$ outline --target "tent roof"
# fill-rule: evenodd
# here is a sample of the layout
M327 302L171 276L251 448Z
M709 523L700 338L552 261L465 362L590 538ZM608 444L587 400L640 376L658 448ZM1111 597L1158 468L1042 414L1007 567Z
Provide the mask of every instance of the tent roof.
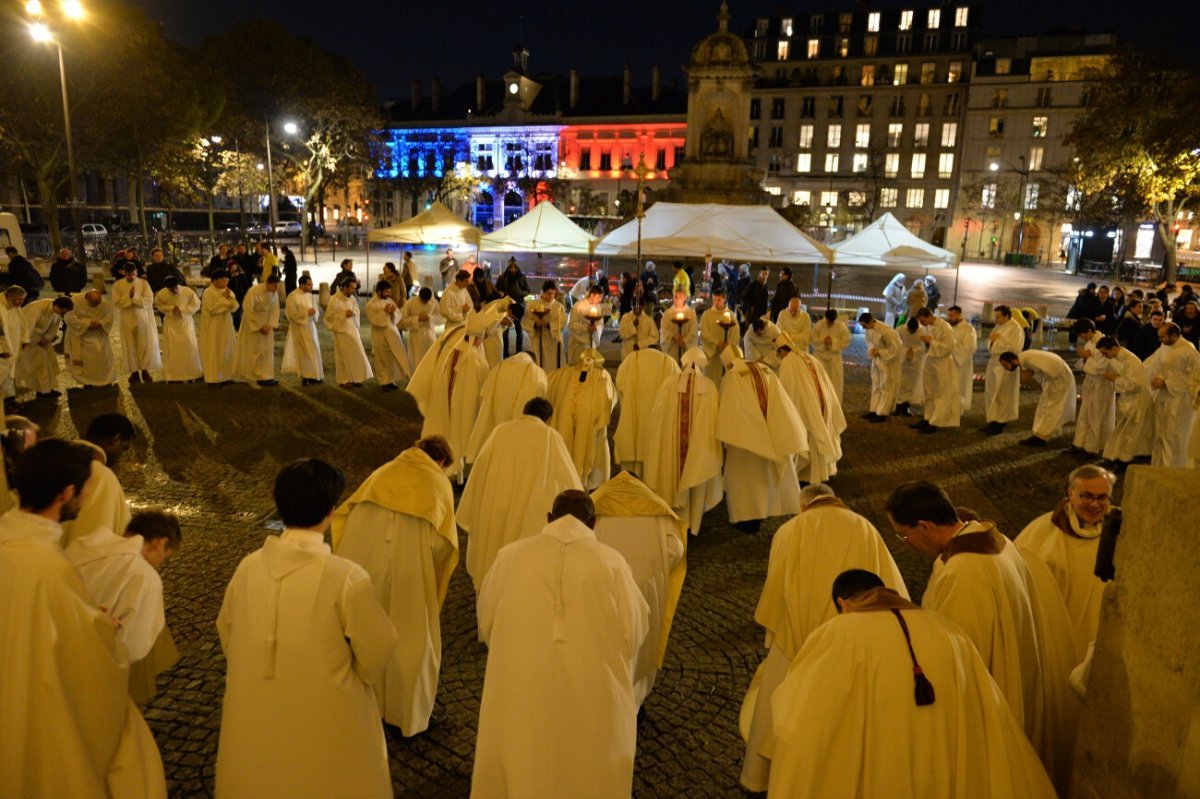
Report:
M910 232L890 212L885 214L853 236L833 246L836 263L840 265L855 265L938 268L953 267L956 261L954 253L926 242Z
M482 238L480 245L481 251L507 253L512 252L534 252L560 254L589 254L597 239L579 227L549 201L541 201L530 211L502 228Z
M770 206L760 206L656 202L647 210L642 221L641 254L657 257L685 257L702 258L708 256L758 263L829 263L832 259L831 251L792 225ZM610 232L594 248L597 255L637 255L638 221L633 220Z
M456 215L440 201L435 201L430 208L402 223L388 227L368 231L368 242L404 243L411 244L435 244L477 246L481 235L479 230Z

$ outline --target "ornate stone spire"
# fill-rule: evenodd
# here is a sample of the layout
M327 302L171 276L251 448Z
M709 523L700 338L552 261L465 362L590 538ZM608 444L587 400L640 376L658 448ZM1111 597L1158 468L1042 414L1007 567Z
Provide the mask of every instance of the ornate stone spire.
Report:
M723 33L728 32L728 25L730 17L728 9L728 5L726 1L722 0L720 11L718 15L719 31Z

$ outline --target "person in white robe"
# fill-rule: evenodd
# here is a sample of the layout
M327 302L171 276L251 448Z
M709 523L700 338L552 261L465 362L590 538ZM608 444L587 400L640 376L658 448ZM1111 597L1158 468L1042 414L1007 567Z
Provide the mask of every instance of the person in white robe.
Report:
M371 329L371 343L375 374L384 392L398 390L397 382L411 375L412 369L406 348L400 334L401 310L393 299L393 287L386 281L379 281L375 288L375 295L366 304L366 316Z
M221 269L213 273L210 286L201 294L201 361L203 366L205 383L211 385L222 385L231 381L234 375L236 334L233 323L233 313L239 310L240 303L228 285L228 274Z
M324 382L324 365L320 345L318 327L320 312L312 292L312 277L303 274L298 280L297 287L286 297L284 314L288 322L288 327L280 370L286 374L297 374L301 379L301 385L306 386Z
M1076 353L1079 357L1084 376L1081 388L1081 400L1075 421L1075 432L1072 447L1094 455L1100 455L1112 435L1116 422L1116 395L1114 383L1104 376L1109 372L1108 359L1098 350L1097 345L1102 336L1091 319L1079 319L1071 327L1077 338Z
M497 366L491 369L483 383L479 408L467 445L466 462L470 464L475 462L484 443L498 425L521 416L529 400L547 395L547 376L528 353L520 352L504 360Z
M591 491L607 480L611 473L611 459L607 430L618 398L612 379L604 368L604 358L596 349L589 349L580 354L578 362L556 371L549 376L547 395L555 411L550 423L562 436L584 487Z
M162 581L157 570L180 549L182 538L179 522L175 516L158 510L147 510L133 517L122 535L103 527L71 542L64 553L77 569L89 593L116 626L118 638L125 647L130 663L130 694L136 703L143 705L156 694L156 676L178 663L178 652L166 624Z
M1081 659L1097 636L1104 584L1094 573L1103 520L1111 505L1112 492L1116 482L1116 475L1100 466L1087 464L1072 471L1068 477L1067 497L1059 501L1054 510L1036 518L1015 538L1014 543L1022 551L1035 557L1047 566L1056 583L1072 623L1077 657Z
M620 406L618 424L613 437L614 458L619 467L640 477L644 472L648 437L644 431L658 422L652 414L658 390L665 380L677 377L681 370L674 359L657 349L646 349L633 352L621 362L616 374L616 385Z
M902 347L900 358L900 381L897 392L897 405L894 415L907 417L913 415L911 406L924 403L924 386L923 381L924 365L927 353L925 343L922 339L920 326L915 316L910 318L897 329Z
M622 316L619 322L618 332L621 342L621 351L622 359L628 358L632 352L649 349L659 343L659 330L651 314L646 311L642 305L636 303L633 308Z
M345 482L341 473L324 462L306 458L283 468L275 480L274 497L285 528L281 535L268 535L262 547L241 560L226 590L216 626L228 665L216 763L216 795L229 799L244 797L393 797L393 793L380 710L372 687L384 676L398 637L365 569L352 561L333 554L323 539Z
M113 450L86 438L74 442L88 446L92 450L94 458L81 505L73 517L63 522L63 537L61 544L65 548L74 540L98 529L124 530L132 517L128 502L115 472L117 456L112 456L111 468L109 452Z
M124 369L130 373L130 379L148 383L152 379L149 371L161 369L161 357L159 347L157 325L154 315L154 293L149 283L136 275L136 266L128 262L123 269L124 277L112 286L113 305L120 311L120 329Z
M647 634L649 610L623 557L595 539L595 508L585 493L570 491L557 498L541 532L503 548L488 574L477 601L480 636L489 648L480 712L471 790L471 799L503 799L507 797L618 797L632 794L637 709L633 680L637 654Z
M20 308L23 319L23 337L28 339L22 348L16 367L18 385L33 389L38 396L56 396L60 394L57 387L60 370L58 358L53 347L58 340L63 317L75 307L70 297L57 297L52 299L37 300Z
M489 324L485 332L483 347L484 354L489 366L494 368L504 359L504 341L508 330L513 324L514 319L510 312L510 307L513 303L511 298L505 296L480 305L480 312L488 314Z
M788 306L780 312L775 321L781 332L787 333L797 346L797 351L808 352L812 338L812 319L807 309L803 305L799 297L794 297L789 300Z
M439 318L437 304L432 297L432 290L423 287L403 305L401 323L407 335L408 360L414 371L436 340L435 329Z
M811 632L774 699L776 741L768 796L825 799L925 799L929 797L1019 797L1055 799L1055 789L967 634L939 614L915 605L882 584L876 575L856 570L840 575L832 588L839 615Z
M689 295L682 291L676 291L673 296L673 304L664 311L660 320L660 345L663 352L679 362L684 352L696 345L698 332L698 322L695 311L689 304Z
M822 319L814 324L811 331L813 354L825 368L835 389L839 402L844 399L844 378L843 351L851 345L851 334L847 324L839 319L836 309L826 309Z
M483 349L483 341L494 312L479 313L471 310L458 335L451 331L443 336L454 341L431 351L406 386L407 393L414 397L423 416L422 437L441 436L448 441L455 458L447 473L454 477L461 476L472 431L479 414L483 388L490 371Z
M1163 324L1159 329L1160 347L1145 361L1145 372L1148 379L1153 406L1153 423L1151 465L1188 468L1193 460L1188 451L1189 434L1193 426L1197 399L1200 394L1200 354L1190 342L1183 338L1179 326L1172 322Z
M605 311L603 303L603 291L597 286L591 286L585 298L574 303L571 308L568 321L568 340L567 365L576 365L585 351L598 347L604 327Z
M1080 701L1069 687L1070 672L1084 657L1076 648L1070 618L1053 578L1043 562L1024 554L989 521L961 521L953 502L939 486L926 482L909 482L897 487L886 503L889 521L897 534L919 552L938 557L922 600L923 607L944 614L971 639L1062 796L1068 793Z
M340 285L337 291L331 295L325 311L324 324L333 334L336 381L341 388L358 388L374 376L361 339L361 310L357 295L357 283L348 279Z
M922 434L931 434L945 428L959 427L962 410L961 386L954 359L954 355L958 344L952 328L948 322L937 317L927 306L916 313L916 319L920 326L921 341L929 348L925 354L923 372L921 380L924 394L923 418L913 426Z
M636 703L640 706L652 690L663 661L670 630L685 576L686 531L681 521L666 502L632 474L623 470L592 493L596 514L595 536L599 542L613 548L623 556L649 610L647 634L638 652L634 668L634 690Z
M775 345L775 340L779 334L779 328L764 317L750 321L744 336L742 344L745 359L749 362L758 363L775 370L779 368L779 357Z
M885 313L884 324L894 329L907 308L907 290L905 286L906 277L905 273L897 273L884 289L882 293L885 305Z
M1120 346L1119 342L1114 337L1104 337L1097 343L1097 347L1108 361L1105 379L1111 382L1116 392L1116 426L1104 446L1103 457L1112 463L1128 465L1135 457L1151 456L1153 428L1153 404L1144 365L1134 353Z
M71 377L80 384L86 386L97 386L110 385L115 379L115 362L110 334L114 319L114 311L111 303L104 298L100 291L94 289L73 296L74 308L64 316L67 330L64 342L64 359Z
M884 423L895 411L900 380L900 361L904 348L898 332L893 328L884 324L867 312L859 316L859 323L866 331L867 354L870 359L871 390L869 400L869 411L862 417L870 422Z
M794 514L800 510L797 467L803 468L808 462L807 433L804 424L775 374L762 365L745 361L735 345L723 351L727 371L721 385L718 412L718 438L725 444L726 454L723 476L729 520L746 531L756 531L762 519L773 516Z
M741 329L734 312L728 306L725 292L721 289L717 289L712 292L713 305L701 315L699 322L700 346L707 360L706 374L715 384L719 384L724 372L721 356L722 351L731 344L737 344L742 338Z
M237 334L234 372L236 377L247 382L253 382L260 386L274 386L279 384L274 372L274 334L279 325L280 308L279 303L279 274L271 274L265 283L256 284L247 291L242 302L243 315Z
M0 347L0 396L5 399L16 395L16 382L20 369L20 361L23 349L29 342L29 332L26 328L22 307L27 295L25 290L19 286L8 286L0 298L0 331L3 335L3 341Z
M22 611L4 613L0 622L0 752L0 796L99 799L133 797L166 798L166 785L160 756L149 728L129 697L129 661L112 622L96 604L61 547L61 520L70 516L78 506L92 459L89 450L76 444L54 439L36 443L16 460L13 483L22 501L0 517L0 605Z
M529 350L535 361L548 373L565 365L565 355L563 349L563 331L566 326L566 312L562 304L557 300L558 290L554 281L546 281L540 296L528 304L522 323L525 330L529 337Z
M525 405L521 416L498 425L484 441L465 486L457 510L457 523L468 535L466 566L477 594L499 550L510 542L537 534L556 495L567 489L582 489L582 483L561 434L548 424L554 409L545 398L534 398Z
M461 269L454 277L454 282L444 290L439 301L439 314L444 319L447 326L464 322L469 312L474 309L474 301L468 288L471 282L471 273Z
M788 335L781 332L775 340L780 359L779 377L784 390L791 400L804 424L808 441L808 465L797 470L801 483L820 483L837 473L837 464L842 456L841 435L848 425L827 373L815 357L803 350Z
M168 382L194 382L202 378L203 370L200 357L194 317L201 307L200 299L190 287L180 284L177 278L171 276L166 278L164 287L155 294L154 301L155 308L163 317L161 342L162 346L163 378Z
M384 721L399 728L406 738L428 729L438 685L442 652L440 614L459 555L452 488L444 470L453 459L448 443L441 437L422 439L373 472L335 512L330 526L333 552L362 566L370 577L377 598L388 613L400 637L383 677L373 686Z
M1001 367L1012 372L1020 368L1024 374L1036 378L1041 385L1041 393L1034 417L1031 436L1019 442L1024 446L1041 447L1061 432L1063 426L1073 421L1075 417L1076 383L1073 372L1063 359L1054 353L1038 350L1027 350L1019 354L1010 352L1000 355Z
M1008 423L1016 420L1019 416L1020 376L1004 368L1000 362L1000 356L1006 352L1021 353L1024 346L1024 332L1019 323L1014 319L1010 307L1001 304L994 309L995 326L988 339L989 358L985 376L985 396L986 424L982 431L989 436L1002 433Z
M955 338L954 363L961 396L961 408L964 415L970 412L972 404L974 385L974 356L978 341L978 335L974 326L963 318L961 307L952 304L947 310L947 320L951 327Z
M658 423L643 428L644 482L668 503L693 535L699 534L704 513L717 506L723 498L723 449L717 433L719 395L717 385L706 376L706 358L701 350L693 346L682 357L683 370L678 377L665 379L658 389L650 417Z
M884 584L906 600L908 595L904 580L878 530L866 518L850 510L826 484L814 483L801 491L801 512L778 529L772 540L766 579L755 613L755 621L765 630L767 655L757 669L742 706L742 733L747 745L740 781L750 791L767 791L774 745L772 698L810 633L837 614L828 590L837 576L848 569L863 569L878 575Z

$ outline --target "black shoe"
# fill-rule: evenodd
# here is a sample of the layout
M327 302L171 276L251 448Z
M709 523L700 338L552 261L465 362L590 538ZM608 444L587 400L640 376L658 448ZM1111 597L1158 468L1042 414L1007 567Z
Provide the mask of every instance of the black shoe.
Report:
M1032 447L1043 447L1047 446L1047 441L1035 435L1029 437L1020 441L1019 444L1023 446Z
M268 380L258 380L257 385L261 387L268 387L280 385L278 379L270 379Z
M861 415L862 419L870 421L874 419L878 415L872 411Z
M1003 433L1006 428L1006 424L1000 423L988 423L990 424L983 429L983 433L988 436L998 435L998 434Z
M916 423L909 425L911 429L923 430L932 426L929 421L924 418Z
M872 423L882 423L887 421L888 417L881 415L876 415L872 418L868 420Z
M893 416L906 417L911 417L912 415L909 404L906 402L898 405L892 413Z
M148 383L153 381L152 377L148 370L141 371L142 381Z
M918 429L918 434L923 435L928 435L935 434L940 432L940 428L931 425L927 425Z
M761 528L761 520L748 520L735 523L735 527L741 532L753 534L759 532Z
M385 392L390 392L398 390L399 387L393 383L391 384L382 385L381 390Z

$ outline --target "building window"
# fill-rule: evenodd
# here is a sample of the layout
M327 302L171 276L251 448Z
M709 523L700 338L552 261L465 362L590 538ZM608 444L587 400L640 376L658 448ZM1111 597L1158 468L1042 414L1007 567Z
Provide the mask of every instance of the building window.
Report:
M869 123L861 123L856 126L855 141L855 147L864 149L870 147L870 139L871 127Z
M814 126L811 124L804 124L799 127L799 141L798 146L802 149L811 149L813 142Z
M947 77L947 83L958 83L961 79L963 68L963 61L950 61Z
M957 122L947 122L942 124L941 141L941 147L952 148L956 146L957 130Z
M893 77L893 85L899 86L907 84L908 74L908 63L897 63L894 68Z
M1004 136L1005 118L1003 117L990 117L989 122L988 135L992 138L1000 138Z
M834 118L841 118L843 114L843 97L840 95L832 95L830 99L829 117Z
M774 148L783 147L783 130L782 126L773 126L770 128L769 141L769 147Z
M840 37L838 40L838 55L843 58L849 57L849 47L850 41L849 37Z
M887 146L890 148L897 148L901 146L902 133L903 129L903 123L889 123L887 137Z
M853 207L861 207L866 205L866 193L861 191L851 191L847 193L847 205Z
M898 201L898 189L894 188L881 188L879 198L880 207L885 208L895 208Z
M610 151L605 151L600 154L599 170L604 171L612 171L612 159Z
M655 169L658 171L663 171L667 169L666 148L656 148Z
M839 168L839 154L835 153L827 153L825 159L825 172L830 174L837 173Z
M1051 107L1051 91L1050 87L1038 87L1035 103L1036 107L1042 108Z
M815 97L803 97L801 100L801 118L811 118L815 116Z
M875 65L871 64L864 64L861 68L860 86L868 87L873 86L875 81Z
M1011 58L996 58L995 65L995 75L1007 75L1011 73Z
M792 199L792 203L795 205L811 206L811 191L805 190L798 190L793 192Z
M869 94L863 94L865 95L860 95L858 105L858 114L860 117L865 116L871 116L873 109L873 96Z
M911 177L914 179L924 179L926 163L926 153L913 153L911 161Z
M748 132L749 148L752 150L757 148L759 144L759 126L748 126Z
M820 47L820 40L815 38L810 38L807 42L807 58L814 59L819 57Z
M777 44L777 60L782 61L788 60L790 44L788 40L780 40Z
M781 170L781 157L777 154L773 154L769 156L768 163L768 174L773 175L778 175Z
M991 164L999 160L1001 156L1002 149L1000 146L990 145L986 147L985 154L985 168L990 168Z
M903 117L905 110L904 97L901 95L897 95L892 98L890 113L891 117Z
M920 117L926 117L932 115L932 104L931 95L927 93L922 93L919 98L919 100L916 115Z
M952 33L951 48L954 51L961 51L967 49L967 33L964 31L956 31Z
M771 119L780 120L785 118L785 98L773 98L772 100Z
M929 9L927 15L927 29L934 30L940 28L940 9L935 8L933 9Z
M756 20L755 35L756 37L760 37L766 34L769 28L769 18L759 18Z
M1008 99L1008 90L1004 88L993 89L993 94L991 103L991 107L995 109L1002 109L1007 107Z
M853 173L861 173L866 172L868 165L868 153L855 153L853 156Z
M812 166L812 154L807 152L803 152L796 155L796 171L799 173L807 173L811 172Z
M981 198L981 207L984 209L995 209L997 193L997 184L993 182L984 185L982 189Z
M864 37L863 44L863 53L865 56L872 57L877 55L878 51L878 41L879 37L876 35L868 35Z
M914 146L919 147L927 147L930 126L929 123L918 123L914 125Z
M920 83L924 85L934 84L936 75L936 62L923 62L921 68Z
M1039 183L1029 183L1026 187L1024 201L1024 210L1034 210L1038 208L1039 187Z
M580 171L588 171L592 169L592 153L590 149L585 149L580 152L579 167Z
M1032 137L1037 138L1046 138L1048 133L1048 117L1044 116L1034 116L1032 126Z
M881 14L878 12L870 12L867 17L867 30L870 32L879 32L880 28L880 22Z
M924 189L920 188L909 188L906 192L906 207L912 209L920 209L924 207Z
M923 39L923 52L935 52L939 46L939 34L935 32L925 32Z
M760 40L754 42L753 54L755 59L761 61L766 57L767 47L767 42Z
M821 33L823 29L824 19L824 14L814 14L810 16L810 33L815 34Z
M750 99L749 118L752 120L760 119L761 115L761 100L757 98Z
M955 11L955 17L954 21L955 27L967 27L968 23L969 7L957 7Z
M896 41L896 54L905 54L911 52L911 34L907 33L897 34Z
M831 125L827 131L827 147L832 148L837 148L841 146L841 125Z
M787 17L781 18L781 35L788 37L793 36L793 18Z
M782 187L778 186L764 186L764 190L769 194L773 196L782 196Z
M953 177L954 157L953 153L943 153L939 155L938 168L938 177L941 179L949 179Z
M838 203L838 192L834 191L822 191L820 195L820 205L823 207L837 207Z
M946 95L946 98L944 114L947 116L957 116L960 108L960 95L956 92L951 92Z
M839 33L846 34L850 33L851 31L853 20L853 13L843 13L839 15Z
M898 176L899 168L899 154L894 152L885 154L885 177L894 178Z
M912 29L914 17L914 12L911 10L902 10L900 16L898 30L903 31L908 31Z
M950 189L936 189L934 192L934 209L945 209L949 207L949 203Z
M1038 171L1042 169L1044 153L1044 147L1040 146L1031 146L1030 151L1028 165L1028 171Z

